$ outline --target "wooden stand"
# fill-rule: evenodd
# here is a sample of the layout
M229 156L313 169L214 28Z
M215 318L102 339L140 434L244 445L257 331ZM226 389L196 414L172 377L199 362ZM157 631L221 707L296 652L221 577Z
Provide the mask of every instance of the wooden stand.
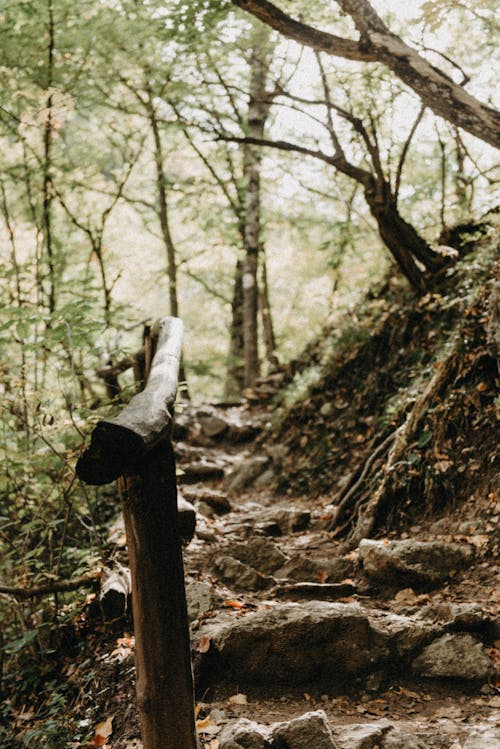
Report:
M182 323L174 318L166 318L159 323L158 344L145 390L134 397L128 406L114 419L98 423L93 433L91 445L77 465L77 474L87 483L102 484L117 478L125 523L132 583L132 596L136 645L137 698L144 749L198 749L195 724L193 684L190 654L189 627L186 604L181 544L177 521L177 499L175 461L170 439L172 406L175 397L182 338Z

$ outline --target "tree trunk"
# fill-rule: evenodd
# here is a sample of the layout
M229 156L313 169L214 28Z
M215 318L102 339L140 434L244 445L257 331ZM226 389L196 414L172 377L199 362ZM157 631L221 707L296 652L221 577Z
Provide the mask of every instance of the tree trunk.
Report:
M269 288L267 272L267 265L264 253L262 250L261 274L260 297L260 305L264 343L266 354L266 358L268 362L272 367L276 367L279 363L276 354L276 348L277 348L272 315L269 292Z
M52 91L55 47L55 30L52 0L47 0L48 22L47 78L47 88L48 94L46 102L46 108L43 141L43 158L42 219L45 247L47 255L48 275L48 308L50 313L55 312L56 302L56 275L52 229L52 204L53 200L52 187L52 148L54 135L53 130L53 95Z
M160 131L152 97L152 93L149 88L147 101L150 121L155 147L155 161L159 210L160 227L164 245L166 251L169 287L169 309L171 317L179 317L179 311L176 250L170 230L166 184L163 166L163 150ZM185 399L189 400L190 397L184 361L182 358L179 372L180 392Z
M244 239L245 255L242 280L243 294L244 379L245 387L252 387L260 369L258 350L258 278L259 250L261 243L261 177L262 155L261 149L245 142L244 149L244 180L246 191L246 199L244 221ZM253 46L250 64L250 94L247 119L247 129L249 138L263 138L265 125L269 110L269 104L266 100L266 82L268 73L269 57L268 45L270 32L261 28L256 28L253 35Z
M229 356L228 371L226 386L226 396L228 399L239 396L244 386L244 350L243 327L243 263L239 259L236 264L233 293Z
M402 272L410 283L420 294L426 290L425 278L416 261L422 264L426 270L432 273L436 272L445 266L447 262L446 258L434 252L413 226L403 219L398 210L396 202L387 183L374 179L369 187L365 188L365 196L371 212L377 223L380 235L384 243L395 259Z
M174 317L178 317L179 309L177 289L177 269L175 248L171 234L169 225L167 195L165 183L165 176L163 166L163 151L160 132L152 98L152 94L148 90L148 106L150 122L154 140L155 150L154 154L155 158L157 192L159 205L159 217L162 237L166 252L169 283L169 303L170 315Z

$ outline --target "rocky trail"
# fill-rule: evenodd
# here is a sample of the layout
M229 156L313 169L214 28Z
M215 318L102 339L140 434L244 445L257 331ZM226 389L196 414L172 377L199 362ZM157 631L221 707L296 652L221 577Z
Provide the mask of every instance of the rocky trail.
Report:
M347 552L327 529L330 510L327 498L312 501L305 496L278 496L272 491L286 448L257 437L266 433L268 410L248 406L189 407L178 417L174 437L178 461L181 527L185 540L185 569L199 712L197 718L202 746L211 749L452 749L495 749L500 746L500 683L498 676L500 635L498 569L500 500L491 494L481 506L474 502L373 540L364 539L356 549ZM140 747L134 715L123 721L120 747Z

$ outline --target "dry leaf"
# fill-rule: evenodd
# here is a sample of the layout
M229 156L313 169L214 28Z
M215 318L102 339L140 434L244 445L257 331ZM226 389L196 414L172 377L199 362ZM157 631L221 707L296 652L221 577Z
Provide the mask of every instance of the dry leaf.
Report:
M210 648L211 641L211 637L207 635L203 635L200 639L197 648L196 647L197 652L203 653L207 653Z
M240 609L241 609L245 608L245 604L239 601L230 599L224 602L224 605L229 608Z
M221 731L222 727L217 725L209 715L206 718L196 721L196 727L198 732L202 734L209 735L214 735Z
M309 702L310 700L311 702L311 695L307 692L303 695L305 700Z
M95 733L94 737L91 742L92 746L100 747L104 747L106 741L112 733L113 730L112 725L114 717L115 716L111 716L105 721L98 724L95 728Z
M453 464L453 462L448 460L443 460L436 462L434 465L434 469L440 473L445 473Z
M244 705L248 704L247 694L239 693L229 697L228 701L233 704L240 705Z

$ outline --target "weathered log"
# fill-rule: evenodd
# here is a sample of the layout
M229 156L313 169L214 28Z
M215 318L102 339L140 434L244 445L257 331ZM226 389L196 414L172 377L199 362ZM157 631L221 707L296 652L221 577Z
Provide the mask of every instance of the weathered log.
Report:
M136 475L123 477L118 481L125 523L132 580L132 602L135 626L137 694L142 738L144 749L196 749L197 743L194 716L194 700L190 653L189 630L184 584L184 575L177 510L177 497L175 481L175 462L171 443L167 440L165 444L159 444L145 456Z
M103 614L108 619L116 619L122 616L126 613L131 593L131 575L130 571L127 567L119 566L112 570L107 570L103 576L99 598L100 603Z
M183 324L178 318L165 318L158 322L158 344L145 389L136 395L117 417L98 422L92 434L91 444L78 461L76 469L77 474L86 484L99 485L108 483L123 475L134 472L143 457L160 441L169 434L172 424L172 407L176 394L182 342Z
M189 627L186 602L177 499L175 459L171 442L172 409L176 394L182 342L182 322L175 318L164 318L152 332L145 339L144 376L148 380L145 389L135 396L116 418L97 423L89 447L77 464L77 473L83 481L92 484L103 484L119 478L118 484L124 518L132 584L132 601L136 647L137 697L144 749L198 749L195 724L193 683L190 656Z

